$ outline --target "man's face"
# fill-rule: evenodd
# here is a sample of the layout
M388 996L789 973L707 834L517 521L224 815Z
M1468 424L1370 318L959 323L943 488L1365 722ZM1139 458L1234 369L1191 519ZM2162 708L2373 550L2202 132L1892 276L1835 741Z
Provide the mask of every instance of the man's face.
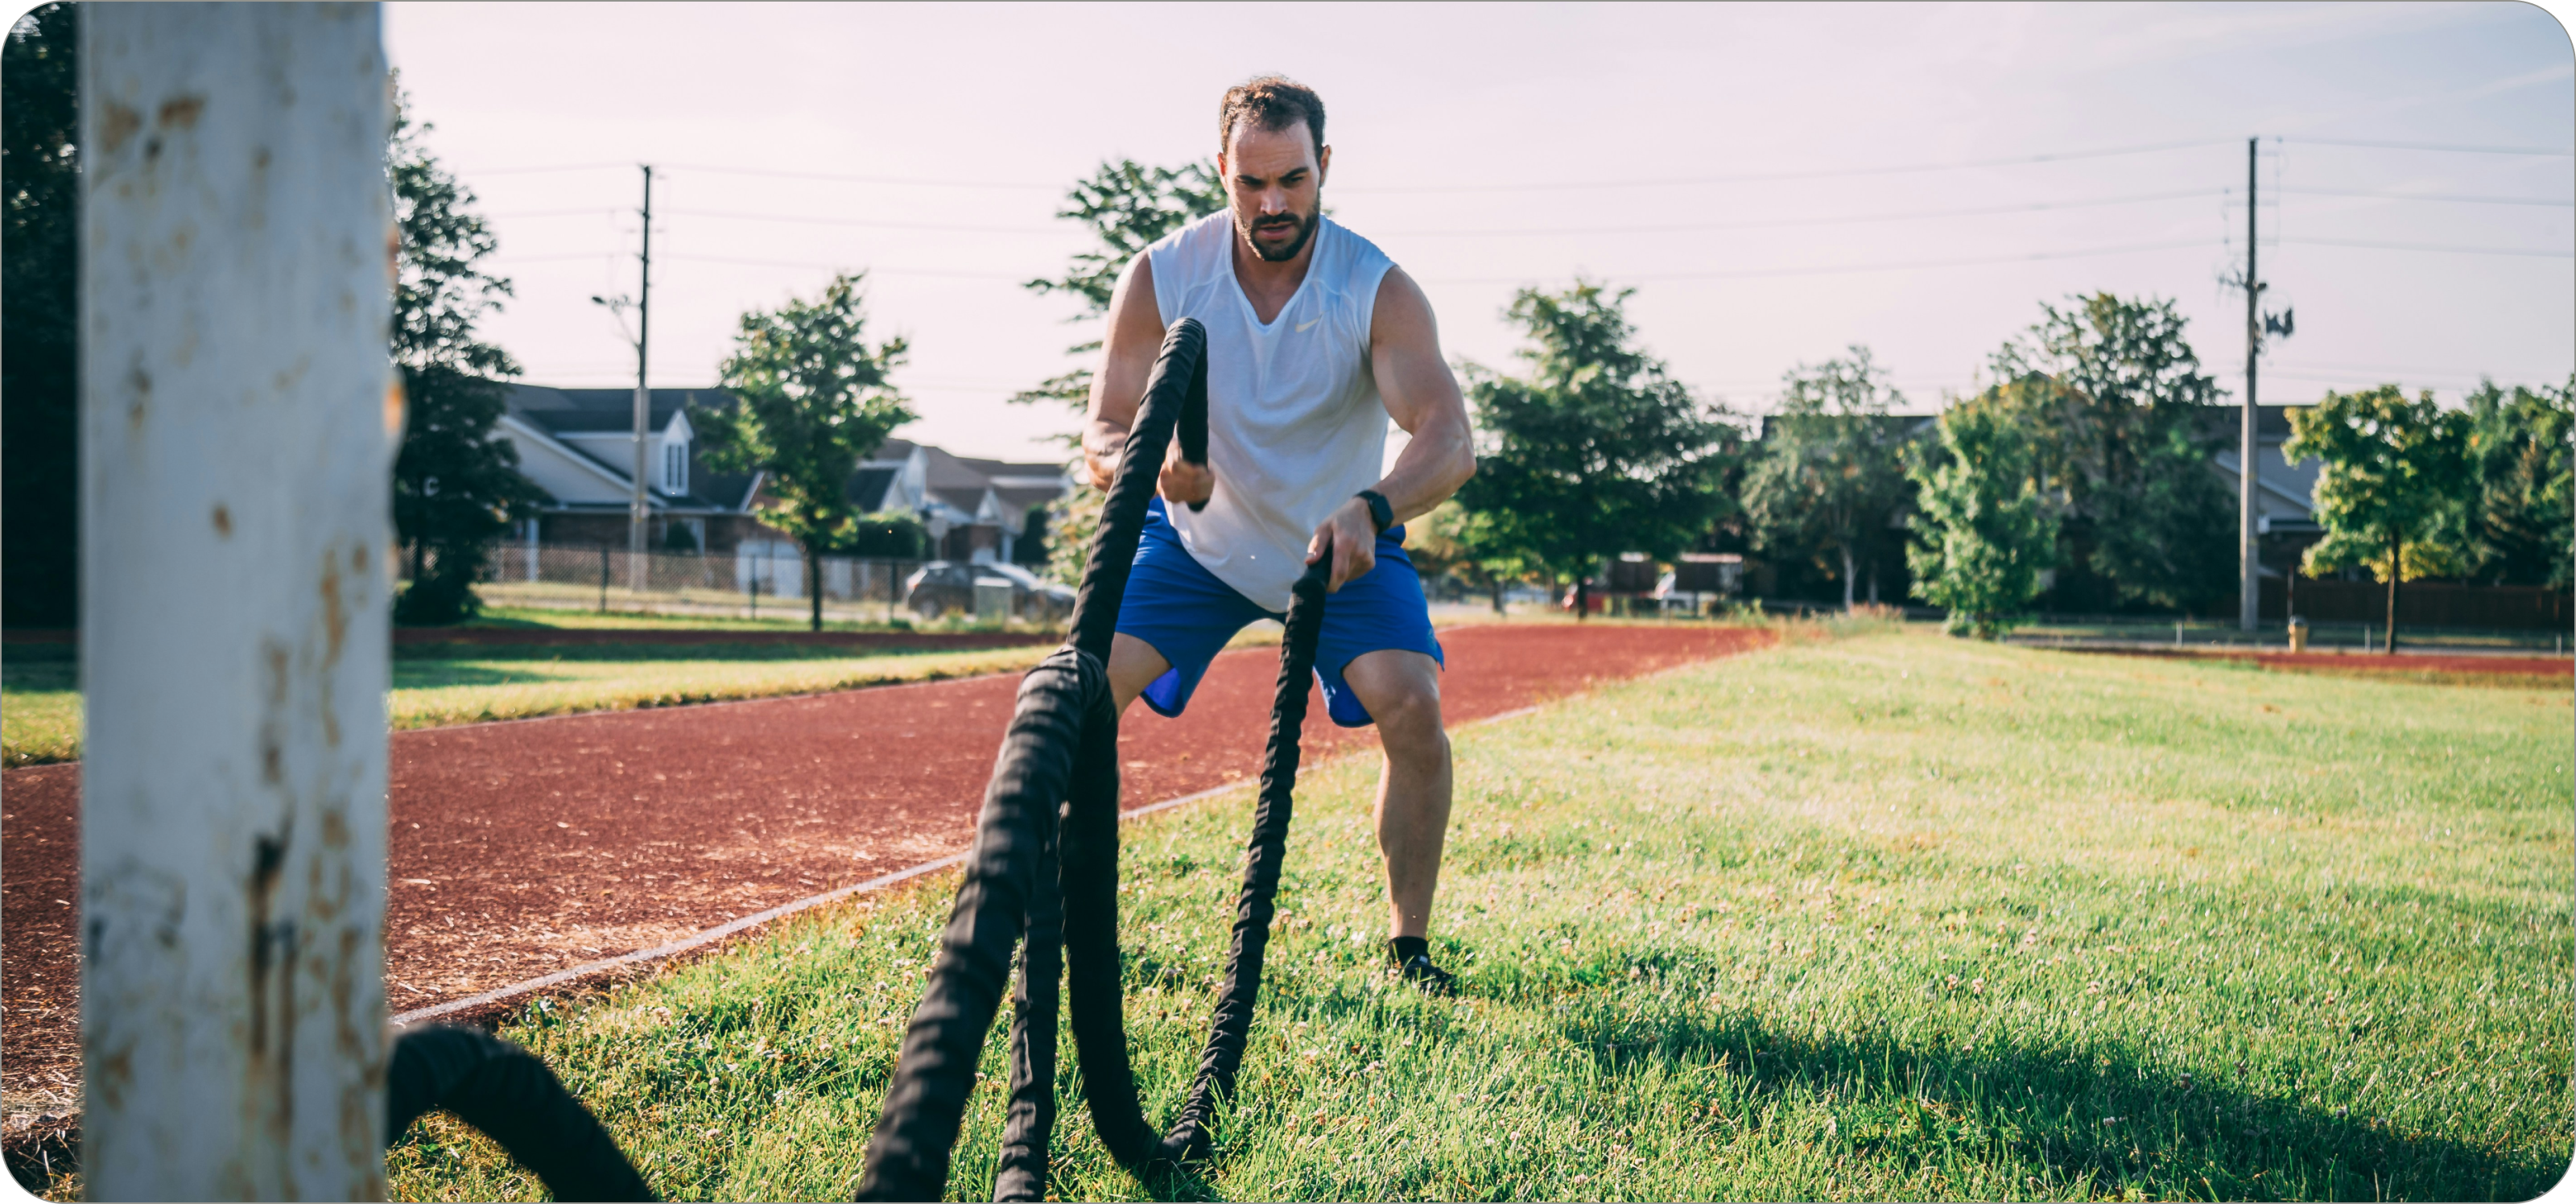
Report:
M1234 221L1247 247L1266 262L1283 262L1295 258L1312 238L1320 210L1320 189L1330 158L1330 147L1323 148L1320 159L1306 123L1300 121L1280 130L1261 130L1249 123L1237 123L1218 165L1227 182Z

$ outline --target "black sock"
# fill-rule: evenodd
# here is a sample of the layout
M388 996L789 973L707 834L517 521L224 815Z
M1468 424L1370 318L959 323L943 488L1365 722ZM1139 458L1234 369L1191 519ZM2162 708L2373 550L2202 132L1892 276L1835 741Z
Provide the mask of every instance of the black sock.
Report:
M1397 936L1389 939L1389 948L1394 961L1400 966L1409 963L1415 956L1427 956L1428 944L1426 938Z

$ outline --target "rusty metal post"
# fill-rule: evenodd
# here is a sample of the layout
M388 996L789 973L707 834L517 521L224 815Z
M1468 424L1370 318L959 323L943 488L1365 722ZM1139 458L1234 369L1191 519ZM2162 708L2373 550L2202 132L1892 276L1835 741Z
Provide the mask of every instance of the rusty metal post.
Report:
M90 1199L381 1199L386 1017L383 982L390 464L402 431L402 398L388 358L393 225L383 152L389 124L388 74L374 4L146 4L89 6L82 22L83 669L88 701L82 827L83 1167Z

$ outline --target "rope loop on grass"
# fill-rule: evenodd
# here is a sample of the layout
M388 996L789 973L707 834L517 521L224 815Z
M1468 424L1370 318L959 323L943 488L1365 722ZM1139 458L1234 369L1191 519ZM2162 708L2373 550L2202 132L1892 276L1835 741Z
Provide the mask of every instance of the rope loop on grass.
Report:
M1123 594L1164 460L1177 428L1183 457L1203 464L1207 439L1205 333L1194 319L1170 326L1121 456L1077 596L1068 644L1025 677L979 820L976 840L923 997L906 1035L857 1193L862 1200L940 1198L985 1038L996 1017L1014 945L1021 951L1010 1033L1008 1104L994 1199L1043 1200L1053 1122L1060 972L1094 1124L1116 1160L1139 1177L1157 1176L1209 1157L1215 1113L1232 1095L1249 1036L1284 853L1329 561L1312 566L1294 588L1253 830L1247 850L1226 976L1196 1080L1171 1133L1158 1135L1144 1118L1127 1052L1117 920L1119 784L1118 715L1105 670Z
M444 1110L495 1140L518 1162L536 1174L557 1201L648 1201L658 1199L599 1122L538 1058L517 1046L472 1028L430 1026L403 1030L395 1040L388 1060L385 1144L390 1148L426 1111Z

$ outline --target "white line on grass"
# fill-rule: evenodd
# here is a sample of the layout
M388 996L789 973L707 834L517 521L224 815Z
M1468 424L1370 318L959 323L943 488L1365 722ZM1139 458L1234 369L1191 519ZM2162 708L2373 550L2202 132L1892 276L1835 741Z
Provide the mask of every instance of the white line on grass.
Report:
M466 1009L478 1007L561 984L621 966L663 958L712 943L768 921L859 894L877 891L913 878L962 863L971 855L971 848L875 878L786 903L664 944L594 961L447 1002L397 1014L391 1020L397 1026L407 1026ZM1122 821L1190 804L1258 784L1254 781L1238 781L1121 812ZM1536 714L1542 707L1529 706L1454 725L1459 730Z

